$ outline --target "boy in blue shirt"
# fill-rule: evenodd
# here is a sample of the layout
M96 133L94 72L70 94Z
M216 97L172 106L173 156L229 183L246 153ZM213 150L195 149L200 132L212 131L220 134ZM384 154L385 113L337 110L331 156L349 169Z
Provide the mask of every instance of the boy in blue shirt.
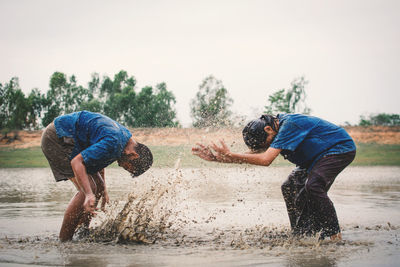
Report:
M232 153L222 140L220 147L212 142L211 148L202 144L191 149L194 154L205 160L227 163L245 163L257 165L269 166L280 153L286 159L298 166L283 184L281 188L286 204L293 234L314 234L320 231L322 239L329 236L332 240L342 239L335 208L327 193L338 174L353 161L356 153L356 147L353 140L344 129L320 118L298 114L279 114L275 117L270 115L264 115L259 118L248 123L242 132L244 141L251 151L250 153Z
M149 169L153 161L152 154L148 147L135 141L129 130L115 121L102 114L84 111L58 116L43 132L41 144L42 150L48 161L56 181L70 180L78 190L77 194L72 198L66 210L59 236L61 241L71 240L78 225L83 223L88 227L92 216L95 212L98 201L102 198L101 207L104 211L105 204L109 202L105 181L104 168L116 161L122 167L131 173L132 177L137 177Z

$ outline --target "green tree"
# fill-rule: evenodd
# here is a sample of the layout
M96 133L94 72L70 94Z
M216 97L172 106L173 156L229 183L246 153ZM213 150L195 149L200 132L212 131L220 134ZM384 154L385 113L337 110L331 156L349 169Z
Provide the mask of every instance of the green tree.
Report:
M92 98L90 98L89 97L89 101L91 101L93 97L94 98L100 98L99 94L100 90L100 78L98 74L99 73L92 73L91 77L91 81L88 83L88 87L90 94Z
M151 127L152 123L151 122L153 118L153 107L152 103L153 97L153 89L150 85L142 88L136 97L134 101L134 107L131 111L131 115L129 125L133 127Z
M191 102L191 115L194 121L193 124L194 127L210 127L208 126L216 127L223 126L232 125L231 117L232 115L230 108L233 102L232 98L229 97L227 89L223 85L221 81L210 75L204 79L200 86L195 98Z
M94 98L89 101L82 102L80 105L80 110L85 110L95 112L102 113L103 109L103 103L98 99L97 99Z
M155 94L153 98L154 114L153 125L157 127L176 127L180 125L176 118L176 111L174 107L176 100L174 94L170 91L168 91L166 83L161 83L156 86Z
M104 107L104 113L111 118L120 122L120 123L127 124L127 121L131 120L129 117L131 113L131 109L134 108L134 104L136 95L135 90L136 80L133 76L129 76L126 71L121 70L120 72L115 75L113 80L106 76L103 79L103 81L100 87L100 96L105 100Z
M11 132L11 131L24 129L27 125L27 116L29 109L28 102L26 98L19 85L19 81L17 77L13 77L9 82L4 85L0 84L0 94L1 98L0 100L1 120L0 124L2 131L7 138L7 133Z
M6 86L1 83L0 84L0 129L3 129L5 126L7 118L7 114L8 102L6 88Z
M129 126L136 127L174 127L179 126L179 122L176 119L176 112L174 108L174 104L176 103L175 97L172 92L168 91L165 83L161 83L156 86L155 91L151 86L147 86L142 89L136 96L134 103L134 108L130 110L132 115L130 120L128 123Z
M81 110L83 106L95 109L100 105L92 99L94 98L92 92L88 89L81 86L77 85L76 77L73 75L68 78L64 73L58 72L54 72L50 79L50 88L47 94L44 104L45 113L42 122L45 127L54 120L57 116Z
M295 113L310 114L311 110L307 107L305 102L306 98L305 86L307 85L308 81L305 80L303 76L299 78L295 79L291 82L291 87L287 89L282 89L277 91L268 97L268 103L264 108L264 112L268 114L285 113Z
M114 76L114 80L104 75L102 82L98 80L96 75L92 76L92 80L88 88L93 88L93 92L99 89L99 97L104 100L104 113L111 118L116 120L125 125L132 127L170 127L179 125L176 119L176 111L174 110L175 98L172 92L168 91L165 83L158 84L154 90L150 85L142 88L140 92L136 93L136 80L133 76L129 76L126 71L122 70Z
M94 112L103 113L105 100L104 99L104 94L100 96L100 79L98 74L94 72L91 76L91 79L88 84L87 100L80 103L80 110L86 110Z
M359 125L362 126L399 126L400 124L400 114L394 114L380 113L378 114L366 116L361 115Z
M61 72L54 72L50 78L49 89L45 95L40 93L39 89L33 89L27 99L19 87L18 78L13 78L4 85L0 83L0 129L38 129L39 118L42 118L42 125L46 126L58 116L76 111L85 110L104 113L110 117L128 126L139 127L170 127L179 126L174 105L176 101L172 92L168 91L165 83L158 84L154 89L150 86L145 87L137 94L135 90L136 80L125 71L122 70L111 79L105 75L101 81L97 73L92 74L92 78L88 85L88 88L78 85L75 75L69 77Z
M40 91L36 88L32 90L27 99L28 114L27 115L27 127L30 129L38 129L39 127L39 120L42 116L42 112L44 104L46 100L44 95L40 93Z

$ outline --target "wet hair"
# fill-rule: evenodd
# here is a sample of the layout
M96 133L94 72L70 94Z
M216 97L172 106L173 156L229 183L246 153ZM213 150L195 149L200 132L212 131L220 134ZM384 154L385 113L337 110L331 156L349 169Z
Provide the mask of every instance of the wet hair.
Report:
M274 121L277 118L271 115L262 115L260 118L250 121L244 128L242 132L243 138L245 143L251 150L255 151L265 149L265 142L268 136L264 129L266 126L270 126L273 130L277 132L277 130Z
M139 157L135 159L131 160L127 159L128 158L123 157L120 159L130 161L130 164L134 165L134 169L131 173L132 178L139 176L145 172L152 166L153 160L153 156L151 151L146 145L139 143L137 143L136 147L135 145L135 150Z

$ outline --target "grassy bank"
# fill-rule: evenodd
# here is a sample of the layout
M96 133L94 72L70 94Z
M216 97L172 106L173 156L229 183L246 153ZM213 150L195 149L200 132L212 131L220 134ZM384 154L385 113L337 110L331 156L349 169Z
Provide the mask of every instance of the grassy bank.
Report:
M378 165L391 166L400 166L400 145L372 144L366 144L362 143L357 145L358 149L356 158L352 165L353 166L374 166ZM150 146L154 155L154 167L174 167L178 159L180 159L180 167L198 167L217 166L222 164L211 163L203 161L196 157L191 155L190 146L181 145L179 146ZM40 147L31 147L33 148L21 149L0 148L0 168L44 167L48 167L48 163L41 150ZM287 166L291 164L280 157L272 164L275 166Z

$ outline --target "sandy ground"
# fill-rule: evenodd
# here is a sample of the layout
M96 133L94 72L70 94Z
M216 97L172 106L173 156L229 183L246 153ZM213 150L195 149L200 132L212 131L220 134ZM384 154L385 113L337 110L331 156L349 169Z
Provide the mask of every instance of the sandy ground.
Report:
M182 145L192 145L198 142L208 142L218 140L222 138L228 143L242 142L241 132L241 128L225 129L214 129L206 128L202 129L190 128L139 128L137 129L131 129L137 140L148 145L167 145L171 146ZM363 127L354 126L350 127L345 127L348 132L357 143L399 144L400 144L400 127ZM19 140L9 143L4 139L0 141L0 147L17 148L26 148L40 146L40 142L42 130L37 131L18 131ZM12 136L16 133L12 133L8 136Z

